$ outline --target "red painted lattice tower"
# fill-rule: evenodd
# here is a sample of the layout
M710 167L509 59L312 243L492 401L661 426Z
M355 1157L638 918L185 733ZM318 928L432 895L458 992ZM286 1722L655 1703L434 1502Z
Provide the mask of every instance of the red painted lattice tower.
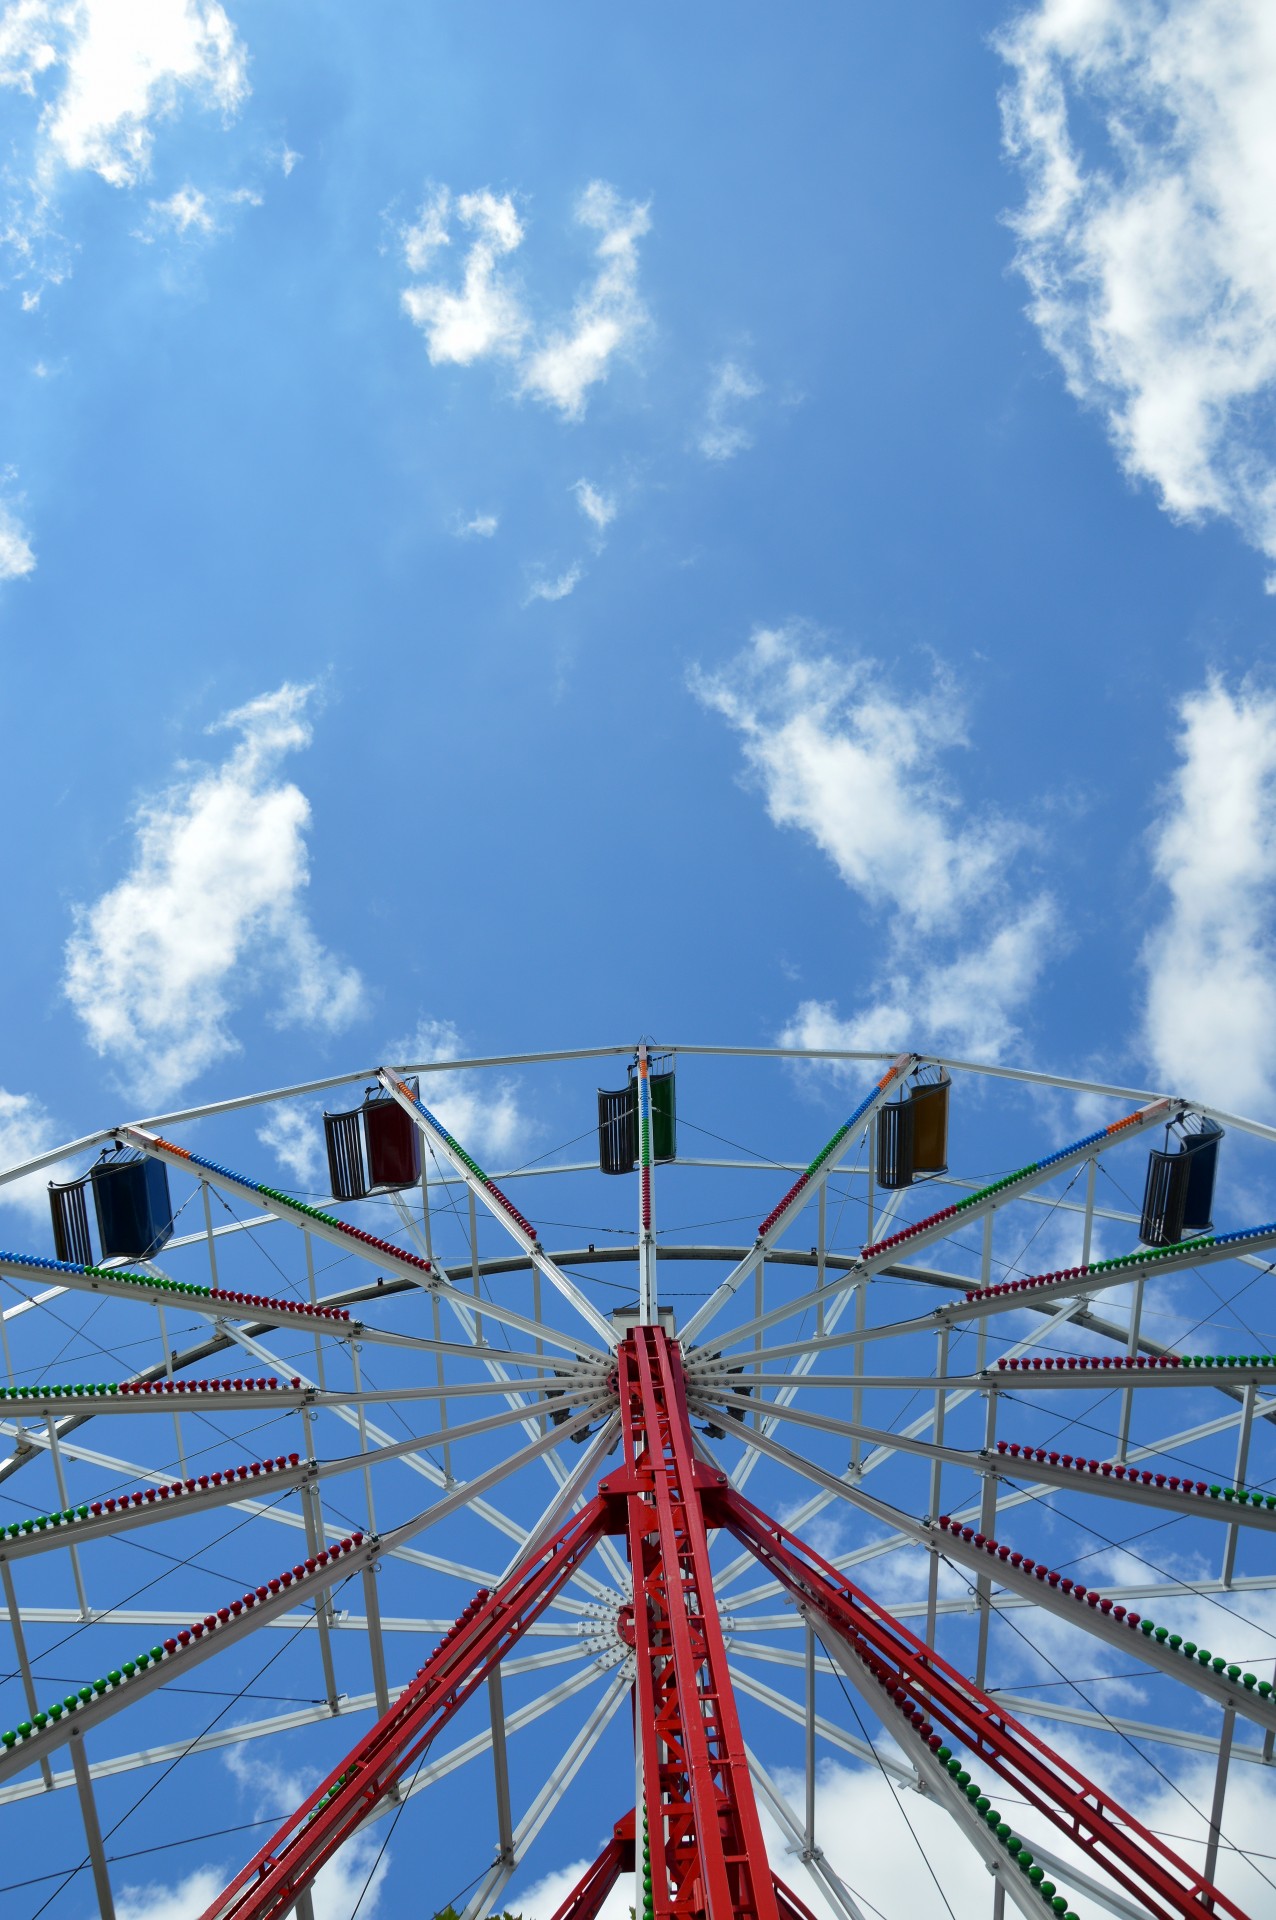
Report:
M496 1591L479 1591L401 1697L210 1907L204 1920L265 1920L291 1912L327 1859L367 1820L606 1534L627 1538L636 1600L619 1625L635 1649L634 1715L644 1802L653 1920L809 1920L806 1909L769 1867L726 1659L709 1562L709 1531L726 1528L782 1582L835 1660L863 1685L871 1675L877 1711L934 1789L966 1797L943 1765L946 1732L1107 1869L1158 1920L1198 1920L1203 1910L1246 1920L1243 1912L1116 1803L789 1532L743 1498L695 1450L679 1347L658 1325L632 1328L618 1349L615 1386L624 1436L624 1460L576 1516L522 1561ZM555 1919L589 1920L636 1857L635 1815L629 1811ZM1027 1913L1047 1912L1033 1882L1010 1878L1006 1890Z

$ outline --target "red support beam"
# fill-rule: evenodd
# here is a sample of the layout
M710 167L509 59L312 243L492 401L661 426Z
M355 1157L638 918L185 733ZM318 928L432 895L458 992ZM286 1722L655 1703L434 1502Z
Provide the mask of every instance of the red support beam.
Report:
M1099 1788L799 1540L730 1488L714 1502L714 1517L757 1557L812 1618L834 1634L883 1688L882 1718L898 1711L937 1750L944 1729L1079 1846L1159 1920L1199 1920L1203 1911L1249 1920L1237 1906Z
M596 1920L608 1896L622 1873L635 1871L635 1816L632 1810L617 1823L606 1846L554 1914L553 1920Z
M201 1917L206 1920L275 1920L289 1912L323 1865L384 1800L501 1659L509 1653L591 1551L608 1524L604 1504L596 1497L525 1565L518 1567L493 1593L481 1589L394 1705L288 1820Z
M797 1897L778 1876L773 1874L772 1879L779 1910L780 1920L814 1920L812 1913Z
M635 1602L622 1608L617 1627L635 1651L635 1724L651 1874L650 1920L812 1920L807 1910L769 1869L728 1667L709 1561L708 1529L726 1527L772 1573L845 1662L887 1724L934 1755L947 1734L1078 1846L1158 1920L1199 1920L1203 1912L1245 1920L1244 1912L1103 1792L804 1544L731 1488L725 1476L694 1455L680 1351L659 1326L633 1327L617 1351L615 1384L624 1440L624 1464L608 1475L591 1504L490 1594L481 1590L397 1702L207 1910L202 1920L283 1920L326 1861L369 1818L608 1532L627 1536ZM621 1874L635 1870L635 1815L630 1813L564 1903L554 1920L595 1920Z
M610 1475L601 1490L614 1501L623 1495L634 1585L633 1637L637 1661L637 1714L651 1866L654 1920L780 1920L766 1855L713 1590L703 1498L726 1490L726 1480L694 1457L680 1356L660 1327L639 1325L618 1350L618 1389L624 1440L624 1472Z

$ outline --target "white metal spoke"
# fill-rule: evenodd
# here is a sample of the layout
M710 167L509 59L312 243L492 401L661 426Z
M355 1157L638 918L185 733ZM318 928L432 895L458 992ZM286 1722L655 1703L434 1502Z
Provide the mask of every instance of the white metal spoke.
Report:
M536 1795L515 1831L509 1860L498 1860L474 1893L462 1916L462 1920L477 1920L496 1903L550 1815L630 1691L629 1662L612 1683Z
M1034 1840L1033 1851L1036 1859L1122 1920L1146 1920L1145 1910L1130 1903L1116 1890L1101 1884L1052 1853L1047 1847ZM822 1737L882 1771L897 1787L915 1789L918 1781L914 1770L895 1759L889 1750L879 1753L862 1741L855 1740L825 1720L820 1725ZM740 1690L789 1719L801 1720L801 1712L791 1700L743 1671L734 1674Z
M878 1108L904 1075L919 1061L917 1055L899 1055L879 1081L873 1092L856 1108L824 1152L825 1156L783 1202L769 1226L762 1228L755 1243L720 1284L708 1301L692 1316L683 1333L684 1344L690 1348L804 1208L824 1190L829 1176L840 1166L846 1155L860 1142Z
M999 1689L996 1695L998 1704L1017 1717L1038 1718L1061 1724L1081 1726L1095 1733L1111 1732L1130 1740L1171 1746L1188 1751L1218 1754L1218 1737L1182 1728L1172 1728L1059 1702L1041 1700ZM1230 1757L1238 1762L1265 1765L1262 1743L1233 1744Z
M900 1532L980 1574L992 1570L999 1584L1032 1597L1037 1605L1064 1618L1069 1624L1177 1680L1182 1684L1264 1725L1276 1728L1276 1702L1160 1643L1131 1630L1095 1607L1082 1604L1047 1582L962 1540L958 1534L908 1517L833 1477L763 1436L762 1448L807 1477L830 1486L841 1484L841 1497L879 1518L887 1518Z
M910 1726L896 1718L890 1730L912 1764L917 1783L948 1813L954 1825L1008 1892L1012 1900L1030 1920L1036 1920L1041 1910L1041 1899L1034 1886L1023 1876L1006 1872L1006 1859L997 1841L961 1789ZM837 1636L820 1634L827 1649L843 1675L860 1692L870 1712L877 1714L878 1703L870 1690L875 1684L855 1658L844 1648ZM1033 1853L1039 1863L1046 1858L1044 1850L1034 1845ZM1065 1867L1065 1878L1073 1879Z
M1126 1119L1119 1132L1110 1132L1105 1140L1087 1139L1074 1147L1052 1155L1006 1182L978 1191L962 1203L963 1211L904 1231L907 1236L906 1258L983 1218L1019 1195L1046 1183L1108 1147L1163 1123L1169 1116L1170 1103L1158 1100ZM888 1249L879 1242L876 1251L867 1246L858 1263L821 1289L802 1295L731 1330L721 1343L709 1343L709 1351L725 1351L792 1316L818 1308L826 1294L872 1277L899 1263L900 1255L896 1247ZM934 1324L930 1319L873 1330L867 1337L880 1338L897 1331L912 1330ZM1096 1284L1121 1284L1095 1275ZM963 1317L960 1309L938 1309ZM690 1343L694 1319L684 1337ZM1276 1228L1270 1238L1276 1244ZM1260 1239L1250 1244L1266 1244Z
M298 1465L274 1466L267 1476L244 1480L218 1475L219 1485L198 1486L179 1495L98 1514L90 1513L64 1526L3 1541L5 1559L17 1560L57 1550L75 1550L84 1543L161 1522L172 1517L226 1505L241 1505L244 1489L258 1484L274 1493L297 1491L341 1475L369 1471L372 1467L403 1458L439 1441L441 1434L437 1432L394 1441L352 1456L312 1461L299 1458ZM482 1436L520 1420L520 1413L507 1410L448 1430L454 1442ZM160 1482L166 1493L173 1482Z
M69 1457L103 1469L122 1478L147 1484L156 1484L173 1479L171 1468L154 1469L62 1440L63 1452ZM451 1560L417 1554L414 1550L404 1547L395 1550L398 1556L472 1584L482 1584L487 1577L480 1571ZM229 1504L252 1517L300 1530L304 1524L300 1515L285 1508L241 1496ZM342 1528L326 1522L324 1531L327 1539L344 1538ZM36 1429L26 1436L36 1448L47 1443ZM110 1609L94 1609L95 1618L109 1617ZM13 1433L17 1430L0 1420L0 1432ZM49 1618L63 1619L61 1612L47 1614Z
M372 1712L377 1704L374 1692L339 1697L334 1709L321 1703L211 1731L198 1736L92 1762L90 1772L94 1781L157 1765L167 1765L198 1752L216 1751L348 1716ZM618 1649L615 1657L605 1663L600 1656L552 1689L507 1715L506 1730L513 1733L591 1684L621 1657ZM507 1677L575 1662L581 1657L576 1644L527 1657L513 1656L502 1663ZM434 1763L430 1778L436 1778L484 1752L490 1744L490 1732ZM42 1780L14 1781L0 1788L0 1806L47 1792ZM62 1789L74 1784L74 1774L68 1770L51 1774L51 1788ZM447 1623L414 1623L414 1631L443 1631ZM422 1775L417 1778L415 1791L431 1782ZM390 1690L396 1697L402 1688L397 1685Z
M554 1497L500 1577L501 1585L523 1564L531 1560L566 1520L567 1513L580 1505L584 1490L592 1484L599 1467L615 1443L620 1429L620 1415L613 1411L591 1440L575 1470L565 1478ZM619 1566L619 1586L622 1593L629 1589L629 1569L621 1562ZM600 1595L608 1600L612 1598L600 1584Z
M767 1403L768 1410L762 1424L765 1432L773 1432L776 1418L773 1406L790 1404L801 1385L806 1384L820 1356L817 1352L811 1351L796 1357L788 1376L780 1382L781 1390L775 1403ZM843 1289L827 1308L821 1307L822 1332L832 1335L845 1309L854 1302L858 1310L862 1307L867 1281L852 1288ZM733 1486L742 1491L760 1456L755 1448L748 1446L731 1474ZM904 1189L898 1189L893 1195L879 1218L879 1226L887 1228L893 1219L903 1198ZM762 1384L763 1376L754 1374L750 1386L755 1389ZM694 1368L690 1377L696 1377Z
M997 1706L1014 1715L1036 1717L1084 1727L1097 1733L1111 1732L1139 1741L1149 1741L1193 1751L1217 1752L1218 1737L1105 1714L1097 1709L1021 1695L999 1688L995 1695ZM795 1671L802 1669L805 1657L801 1651L768 1645L738 1642L732 1637L733 1657ZM805 1719L802 1707L788 1695L775 1695L787 1717L800 1724ZM1264 1765L1262 1745L1234 1749L1236 1757ZM817 1663L817 1670L825 1675L835 1671L832 1662L824 1655ZM838 1736L838 1743L853 1751L861 1750L845 1736ZM746 1692L746 1672L735 1675ZM828 1738L827 1723L819 1723L822 1737ZM891 1608L897 1618L905 1611L900 1608ZM755 1697L768 1690L759 1689Z
M746 1670L731 1663L732 1678L739 1691L797 1725L806 1725L806 1710L792 1697L768 1686ZM818 1736L830 1746L871 1764L873 1760L873 1750L868 1744L821 1715L816 1715L815 1725ZM826 1656L821 1655L821 1671L832 1672L832 1667ZM900 1769L901 1777L906 1770Z
M521 1543L525 1536L525 1530L485 1499L471 1502L474 1511L508 1537ZM403 1463L436 1486L444 1487L449 1483L443 1469L414 1449L399 1456ZM244 1334L237 1329L232 1329L233 1338L248 1351L271 1366L280 1364L261 1343ZM354 1410L338 1406L331 1409L337 1417L358 1430L360 1425L359 1414ZM364 1426L367 1434L381 1445L390 1444L390 1437L385 1430L365 1421Z
M885 1449L905 1452L967 1469L975 1474L1025 1478L1070 1491L1081 1491L1130 1505L1149 1506L1181 1514L1276 1533L1276 1510L1211 1500L1183 1492L1087 1472L1084 1479L1076 1469L1023 1456L1013 1457L986 1450L978 1452L885 1432L794 1407L780 1409L776 1419L835 1436L870 1439ZM722 1407L744 1410L751 1406L746 1396L726 1392L712 1400L696 1395L689 1401L701 1414Z
M260 1599L252 1610L234 1616L179 1647L164 1660L132 1675L112 1689L81 1705L65 1722L52 1722L17 1747L0 1754L0 1781L39 1759L71 1735L108 1718L167 1683L174 1672L195 1666L254 1632L298 1602L318 1598L331 1587L471 1502L474 1493L506 1476L514 1462L504 1462L378 1539L358 1539L349 1552L333 1556L328 1565L289 1575L289 1585ZM514 1460L523 1463L536 1456L539 1448L558 1442L558 1433L525 1448ZM591 1416L584 1413L561 1429L561 1437L569 1437L573 1429L583 1427Z
M371 1263L415 1284L448 1287L435 1268L384 1241L368 1243L360 1235L315 1209L300 1210L277 1198L244 1176L216 1168L139 1127L120 1128L120 1136L141 1151L181 1171L188 1171L222 1190L265 1206L286 1224L328 1242L347 1254ZM587 1343L555 1329L552 1333L506 1308L493 1308L490 1316L507 1325L535 1334L588 1358L595 1352ZM410 1343L410 1336L393 1336L361 1328L361 1336L399 1344ZM611 1329L596 1315L603 1334L610 1345ZM182 1296L184 1302L200 1311L197 1296ZM320 1321L314 1330L331 1333L333 1324ZM289 1316L286 1325L300 1324L305 1316ZM227 1309L224 1303L213 1303L225 1315Z
M614 1656L600 1656L573 1675L542 1695L511 1713L506 1720L506 1733L516 1732L593 1685L619 1662L619 1652ZM423 1767L414 1780L404 1787L402 1799L410 1799L491 1749L491 1735L489 1727Z
M573 1282L542 1249L534 1231L529 1231L521 1216L515 1214L487 1176L481 1174L451 1135L396 1075L381 1067L376 1074L379 1082L415 1124L426 1143L450 1162L476 1201L480 1201L529 1258L598 1337L610 1348L616 1345L616 1331Z
M475 1311L459 1294L453 1295L449 1289L448 1298L458 1322L473 1344L475 1355L480 1357L494 1381L505 1386L510 1406L526 1409L527 1405L522 1392L522 1382L511 1381L505 1370L503 1360L480 1343ZM600 1542L600 1552L613 1576L623 1588L626 1578L626 1568L610 1538ZM545 1466L561 1490L570 1476L556 1453L544 1455ZM528 1417L524 1423L530 1438L542 1430L539 1420ZM586 1584L591 1582L592 1576L577 1573L577 1581ZM601 1373L594 1372L594 1380L601 1382Z
M1132 1465L1147 1458L1168 1457L1176 1450L1240 1425L1246 1417L1244 1406L1236 1412L1128 1450L1127 1458ZM900 1435L890 1435L861 1466L865 1473L884 1463L896 1449L899 1440L915 1436L933 1423L934 1412L932 1407ZM997 1513L1049 1493L1057 1482L1043 1482L1038 1486L998 1495ZM829 1488L807 1501L794 1516L791 1523L798 1530L828 1506L829 1500L839 1496ZM719 1591L749 1568L752 1556L742 1553L720 1572L715 1583ZM906 1543L902 1536L895 1541L878 1542L860 1552L867 1559ZM1253 1410L1256 1418L1276 1410L1276 1402L1262 1402ZM978 1508L963 1508L953 1516L966 1520L976 1517ZM935 1376L917 1376L919 1386L934 1387ZM1035 1342L1031 1334L1011 1354L1022 1352ZM1001 1374L987 1376L986 1385L1000 1388ZM948 1397L947 1406L968 1396L964 1384L957 1396ZM1085 1491L1095 1490L1075 1478L1067 1484ZM773 1594L778 1588L769 1582L764 1590ZM1230 1507L1222 1517L1231 1519Z

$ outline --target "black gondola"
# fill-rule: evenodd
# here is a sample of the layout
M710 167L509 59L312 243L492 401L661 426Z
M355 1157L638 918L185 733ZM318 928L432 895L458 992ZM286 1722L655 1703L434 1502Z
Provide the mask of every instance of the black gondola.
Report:
M917 1078L908 1084L901 1098L879 1107L877 1119L877 1182L882 1189L891 1190L909 1187L917 1176L946 1172L950 1081L946 1070L921 1070L934 1072L936 1078Z
M1150 1151L1140 1226L1140 1241L1147 1246L1175 1245L1187 1236L1212 1230L1212 1207L1219 1149L1224 1131L1218 1124L1203 1117L1194 1129L1182 1133L1175 1148L1167 1147Z
M616 1090L598 1089L599 1168L605 1174L623 1174L632 1171L638 1159L638 1078L636 1063L631 1067L627 1086ZM675 1071L671 1065L648 1071L652 1108L652 1158L658 1163L676 1160L676 1090Z
M48 1187L56 1259L86 1266L94 1264L85 1194L87 1175L77 1180L63 1183L50 1182Z

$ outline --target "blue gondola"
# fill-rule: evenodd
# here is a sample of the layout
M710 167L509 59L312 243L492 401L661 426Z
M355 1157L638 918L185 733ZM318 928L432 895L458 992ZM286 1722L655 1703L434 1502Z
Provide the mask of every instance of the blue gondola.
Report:
M118 1152L102 1157L90 1171L101 1258L139 1260L152 1258L171 1238L173 1223L167 1168L163 1162L144 1155Z

